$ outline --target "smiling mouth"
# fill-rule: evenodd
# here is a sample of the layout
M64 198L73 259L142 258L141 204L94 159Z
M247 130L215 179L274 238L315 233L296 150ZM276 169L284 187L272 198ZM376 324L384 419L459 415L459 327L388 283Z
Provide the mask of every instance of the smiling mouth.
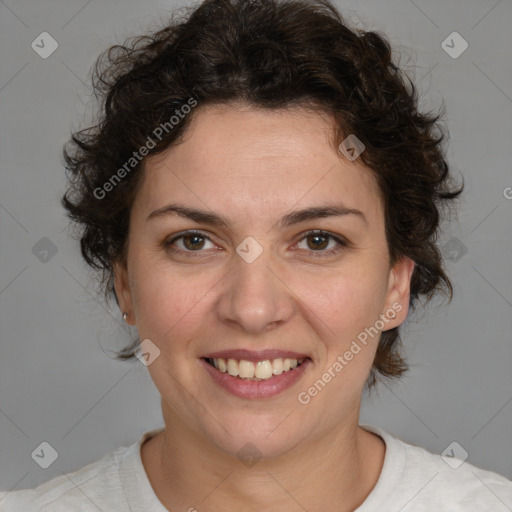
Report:
M242 359L204 358L206 362L215 368L220 372L227 373L231 376L243 380L248 380L257 381L268 380L287 372L293 371L300 366L303 362L309 358L298 359L284 358L268 359L254 362Z

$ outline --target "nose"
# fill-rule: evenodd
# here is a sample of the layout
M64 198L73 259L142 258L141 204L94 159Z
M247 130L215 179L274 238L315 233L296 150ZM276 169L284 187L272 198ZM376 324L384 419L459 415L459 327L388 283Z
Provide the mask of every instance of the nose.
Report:
M292 317L295 306L294 295L284 271L284 267L275 263L270 247L266 247L256 259L249 263L236 253L233 256L232 270L225 275L224 287L217 305L218 316L221 321L235 326L246 333L257 334L266 332L285 323Z

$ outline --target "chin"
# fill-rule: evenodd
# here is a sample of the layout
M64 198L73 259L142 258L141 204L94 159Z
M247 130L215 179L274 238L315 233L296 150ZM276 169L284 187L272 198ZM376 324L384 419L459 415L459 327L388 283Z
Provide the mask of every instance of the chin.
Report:
M224 452L241 460L245 458L269 458L278 457L290 451L300 443L300 438L306 434L298 432L296 426L288 423L286 418L289 413L284 414L280 413L272 414L250 414L244 410L243 418L237 417L231 418L223 415L222 428L218 424L210 425L211 433L210 441ZM288 416L292 422L293 413Z

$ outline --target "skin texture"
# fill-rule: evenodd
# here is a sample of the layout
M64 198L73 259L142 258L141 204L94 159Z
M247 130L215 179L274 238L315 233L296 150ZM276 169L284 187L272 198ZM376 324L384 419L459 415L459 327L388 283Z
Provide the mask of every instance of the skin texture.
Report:
M122 311L128 312L128 322L137 326L140 340L150 339L162 352L147 368L161 395L165 431L143 444L141 454L148 477L160 501L169 509L299 511L351 511L362 503L378 480L386 450L381 438L358 427L361 396L378 345L377 335L306 405L300 404L296 396L314 384L359 335L395 304L402 307L383 329L395 327L405 320L408 308L410 280L415 263L405 257L391 268L386 240L382 197L371 171L358 160L350 163L332 143L333 122L329 117L299 109L272 111L232 105L198 107L181 143L146 161L144 179L131 210L127 263L115 267L115 287ZM238 398L215 385L199 359L212 351L237 348L291 350L309 355L313 362L298 382L274 398L256 400ZM231 222L229 228L212 226L174 215L147 220L149 214L172 202L221 214ZM340 204L364 213L314 219L286 227L277 225L282 216L300 208ZM264 252L250 265L235 250L249 236L256 240ZM236 453L250 441L264 457L251 467L243 465ZM212 239L179 239L171 246L183 252L176 254L162 244L185 230L199 230ZM348 241L347 248L328 237L317 242L304 234L309 230L324 230Z

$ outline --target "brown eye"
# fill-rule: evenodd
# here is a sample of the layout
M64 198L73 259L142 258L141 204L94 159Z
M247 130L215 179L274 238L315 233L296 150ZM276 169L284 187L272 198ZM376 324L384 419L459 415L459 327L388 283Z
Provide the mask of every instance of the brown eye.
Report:
M329 236L325 236L320 234L311 234L306 237L308 241L308 246L311 248L315 250L320 249L325 249L328 245Z
M210 243L215 248L214 244L208 236L200 232L185 232L163 243L165 248L173 252L180 253L202 253L204 248L208 249L210 247L205 247L205 244Z
M205 237L201 235L195 234L189 234L181 237L183 240L183 245L189 250L194 250L201 249L204 245Z
M305 234L300 243L306 241L306 250L311 253L319 253L313 255L318 257L332 255L338 252L348 246L348 242L341 238L333 235L327 232L319 231L312 231Z

